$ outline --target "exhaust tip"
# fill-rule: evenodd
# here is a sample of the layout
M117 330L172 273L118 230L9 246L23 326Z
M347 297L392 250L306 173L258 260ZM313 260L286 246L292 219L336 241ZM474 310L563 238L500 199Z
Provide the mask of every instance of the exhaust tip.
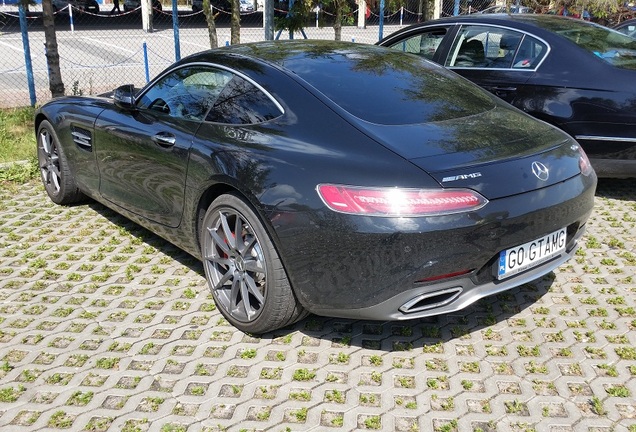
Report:
M419 312L439 308L451 303L457 299L463 290L460 286L424 294L418 296L408 301L399 308L400 311L406 314Z

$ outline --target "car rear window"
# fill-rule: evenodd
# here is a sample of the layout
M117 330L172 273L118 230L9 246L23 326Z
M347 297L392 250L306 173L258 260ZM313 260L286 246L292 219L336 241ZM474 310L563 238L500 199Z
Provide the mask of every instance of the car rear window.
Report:
M616 31L607 28L593 23L586 23L574 20L563 19L556 21L542 23L544 28L555 32L571 41L577 45L616 67L627 69L636 69L636 40Z
M441 67L414 55L376 47L351 50L344 48L332 51L328 55L312 57L309 62L305 56L285 59L284 65L340 106L356 117L369 122L388 125L415 124L446 120L473 115L492 109L495 105L493 98L487 93L468 81Z

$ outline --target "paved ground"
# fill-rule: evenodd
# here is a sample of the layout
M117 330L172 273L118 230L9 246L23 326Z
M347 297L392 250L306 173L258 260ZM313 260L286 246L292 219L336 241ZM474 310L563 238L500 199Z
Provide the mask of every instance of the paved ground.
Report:
M460 314L405 323L356 321L310 317L290 328L257 339L228 326L211 302L198 261L96 203L68 208L51 205L40 186L0 187L0 430L151 431L289 430L484 431L636 431L636 227L636 181L613 181L600 184L596 210L590 222L586 242L576 259L549 277L484 301Z

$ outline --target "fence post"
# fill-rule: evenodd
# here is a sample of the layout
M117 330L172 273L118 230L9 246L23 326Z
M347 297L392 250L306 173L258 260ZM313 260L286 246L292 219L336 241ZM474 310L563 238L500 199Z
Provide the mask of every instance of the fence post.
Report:
M31 106L34 107L36 103L36 97L32 63L31 60L30 47L29 42L25 8L24 4L20 1L19 6L19 17L25 61L25 65L30 99Z
M377 40L381 40L383 37L384 16L384 14L385 0L380 0L379 22L379 39Z
M146 83L148 83L150 78L149 73L149 64L148 57L147 44L145 40L143 42L144 66L145 68L145 73Z
M173 29L175 48L175 60L178 61L181 59L180 48L179 30L178 19L178 15L177 0L172 0L172 11Z
M69 20L70 24L71 32L74 33L74 29L73 12L73 8L71 4L70 3L66 6L68 7L69 15Z

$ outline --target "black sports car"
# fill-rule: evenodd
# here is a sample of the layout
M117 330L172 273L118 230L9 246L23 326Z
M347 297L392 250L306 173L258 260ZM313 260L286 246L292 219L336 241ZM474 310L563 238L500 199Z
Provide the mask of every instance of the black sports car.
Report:
M36 112L35 125L42 180L52 201L65 205L89 196L146 227L203 260L207 280L221 312L235 326L247 332L262 333L291 323L311 312L328 316L390 320L416 318L458 310L485 296L514 287L544 275L572 256L593 206L596 176L580 146L564 132L530 117L442 67L414 56L374 46L322 41L287 41L232 46L197 54L177 62L138 92L128 85L115 90L114 98L66 97L47 103Z
M598 175L602 177L636 177L636 56L636 41L605 27L582 20L558 16L531 14L490 14L452 17L418 24L401 30L380 41L380 45L421 55L447 67L528 113L560 128L575 138L585 149Z

